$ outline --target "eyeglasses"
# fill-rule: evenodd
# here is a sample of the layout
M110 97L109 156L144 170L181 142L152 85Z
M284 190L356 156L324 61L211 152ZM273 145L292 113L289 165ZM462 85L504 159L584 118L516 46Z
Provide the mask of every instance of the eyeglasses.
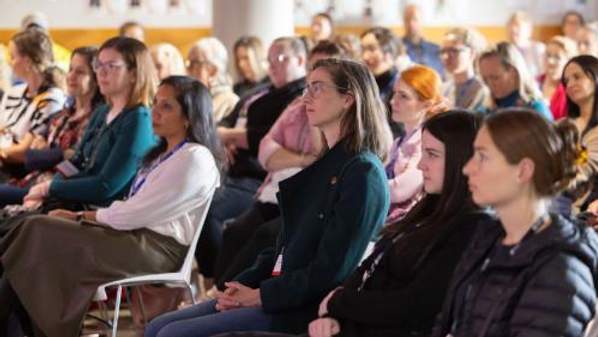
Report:
M92 64L93 71L97 73L103 70L104 70L108 72L113 72L120 68L125 67L127 65L123 62L118 62L113 61L104 63L97 60L95 60Z
M334 84L331 84L319 81L314 81L316 82L308 83L306 86L303 91L303 97L307 97L316 98L320 96L325 88L327 87L336 89L343 93L347 91L349 89L341 87Z
M268 62L271 64L281 64L291 59L293 57L288 55L282 54L278 54L276 57L272 58L268 58Z
M447 47L449 48L444 48L442 49L438 52L439 56L445 56L443 55L450 56L456 56L460 53L465 51L469 48L465 47L459 47L461 48L455 47Z

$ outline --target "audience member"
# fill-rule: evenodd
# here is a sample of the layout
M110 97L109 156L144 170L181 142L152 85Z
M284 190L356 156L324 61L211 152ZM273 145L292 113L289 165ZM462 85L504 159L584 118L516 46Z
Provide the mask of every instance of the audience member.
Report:
M232 81L228 72L228 54L225 46L217 38L211 37L199 39L189 50L188 59L189 64L188 71L191 76L197 79L210 89L212 97L214 109L213 108L215 122L219 121L230 113L240 98L233 92Z
M568 11L563 15L561 25L561 31L562 35L570 39L575 40L580 29L585 25L585 21L583 15L576 11L572 10Z
M214 300L158 317L147 326L144 336L210 336L221 332L255 330L300 332L305 330L307 323L316 317L318 306L324 295L340 284L356 267L370 239L381 226L388 210L388 191L381 160L385 159L391 143L391 134L386 121L386 113L378 95L373 76L363 64L352 61L328 59L317 62L309 75L305 102L309 124L320 129L324 136L327 150L319 160L280 185L279 197L283 220L283 227L275 248L264 251L254 266L237 277L236 281L227 283L227 289ZM310 195L308 200L300 197Z
M442 63L439 56L439 46L424 39L422 23L422 14L420 8L415 4L408 4L404 9L403 20L405 31L405 35L402 40L407 49L407 53L409 57L413 62L431 67L437 71L442 76L444 76L444 71Z
M478 64L480 75L489 89L491 94L491 109L513 107L527 107L533 109L548 120L552 120L552 115L548 107L543 101L542 94L538 87L537 83L530 74L522 55L513 44L506 42L502 42L497 45L483 52L478 59Z
M484 111L488 107L490 100L490 93L482 81L476 74L474 64L477 57L485 47L486 42L477 31L469 28L454 28L445 33L440 54L445 70L451 78L443 84L443 95L448 98L448 106L464 109L468 109L474 111Z
M120 26L118 31L118 35L122 37L127 37L136 39L141 42L145 42L145 30L143 26L139 23L135 21L127 21Z
M163 80L154 99L152 114L154 130L160 141L144 158L144 163L131 186L128 199L124 201L116 201L106 208L76 213L65 210L55 210L48 216L35 215L22 218L11 233L0 243L0 253L4 273L0 281L0 329L5 327L6 315L14 310L25 311L30 318L36 336L77 336L91 299L100 284L131 276L172 271L179 269L198 225L198 221L204 213L218 184L221 153L212 118L210 97L207 89L198 82L187 77L173 76ZM31 273L44 276L44 283L31 277Z
M532 40L533 24L528 14L522 11L517 11L512 14L507 23L507 35L508 41L514 45L521 53L527 65L528 71L534 78L542 74L544 70L543 67L545 48L544 44L538 41Z
M173 45L169 43L161 43L154 45L150 48L153 61L156 69L157 75L160 80L173 75L186 75L186 70L183 58L178 49Z
M333 40L334 36L334 23L332 18L329 14L324 12L320 12L313 16L310 27L310 37L313 43L316 44L323 40Z
M547 42L544 65L545 73L538 78L545 101L550 102L550 109L555 120L565 117L567 114L567 103L565 89L561 81L565 64L573 57L577 55L577 45L575 41L563 36L555 36Z
M267 62L266 53L261 40L257 37L253 36L243 36L236 41L233 49L234 57L234 64L238 80L233 86L233 90L240 98L259 85L263 85L268 82L267 69Z
M474 144L475 153L464 169L474 203L484 207L493 207L498 219L483 223L462 258L449 288L435 337L454 336L503 336L507 331L509 335L580 336L595 312L598 238L591 228L548 212L548 200L563 189L576 174L576 161L579 151L560 127L565 124L552 125L534 111L527 109L506 109L487 118L477 135Z

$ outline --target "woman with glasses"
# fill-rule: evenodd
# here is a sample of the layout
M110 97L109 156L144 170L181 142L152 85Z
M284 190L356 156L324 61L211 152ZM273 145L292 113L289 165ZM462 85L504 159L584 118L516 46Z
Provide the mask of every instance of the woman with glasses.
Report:
M26 173L22 165L27 151L36 138L46 138L51 117L62 109L66 97L62 89L64 81L63 73L54 65L51 40L43 31L36 29L29 29L13 35L8 46L13 74L23 82L12 87L6 92L0 104L0 160L2 164L2 171L13 177L23 177Z
M227 289L217 295L217 299L158 317L146 327L145 337L169 337L209 336L222 332L252 330L266 330L300 332L305 330L307 323L316 317L319 303L325 294L340 284L356 267L369 241L383 223L388 209L388 186L381 161L385 158L391 143L391 135L386 119L386 114L373 77L364 64L351 61L327 59L316 63L309 75L305 103L309 124L320 129L324 135L326 152L315 163L280 184L279 198L283 222L283 226L275 247L264 250L253 267L244 271L232 282L226 283Z
M13 204L21 204L28 191L29 187L37 183L51 179L54 173L54 167L63 160L72 156L75 148L82 136L94 110L105 101L99 90L97 80L92 68L92 61L97 55L97 47L79 47L74 50L72 54L66 80L69 98L62 110L53 116L49 126L48 137L36 136L26 152L23 164L27 173L26 177L11 179L8 183L0 185L0 207Z
M27 336L74 337L79 335L84 316L99 285L123 278L146 274L171 272L180 268L202 217L220 180L220 170L223 165L223 154L212 119L211 102L208 90L199 82L183 76L173 76L164 79L158 89L152 105L152 122L159 141L142 159L142 167L137 173L126 200L114 202L108 207L78 213L65 210L55 210L49 215L35 215L22 218L17 226L0 243L0 335L5 336L7 316L13 311L27 314L31 322L23 322L25 327L32 325L33 331L25 331ZM104 54L100 59L107 61Z
M476 57L485 46L486 42L482 36L478 32L468 28L454 28L445 33L440 54L440 58L447 73L451 75L449 80L443 84L443 95L449 100L448 105L451 107L476 111L483 111L489 104L490 95L485 85L477 76L475 72L474 65Z
M148 107L155 91L156 77L150 54L144 44L132 38L116 37L107 41L100 47L98 57L93 65L98 81L99 88L108 103L97 108L92 117L75 154L70 160L61 163L55 168L61 173L49 181L34 185L24 199L24 206L29 209L38 207L45 201L44 211L53 208L57 204L65 208L80 209L86 204L105 205L116 199L124 198L128 186L136 172L141 159L155 142Z

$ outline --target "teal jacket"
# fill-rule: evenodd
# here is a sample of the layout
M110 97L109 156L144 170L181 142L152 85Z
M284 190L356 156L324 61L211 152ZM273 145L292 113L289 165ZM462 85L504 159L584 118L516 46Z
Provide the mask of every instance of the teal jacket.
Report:
M383 225L388 211L390 199L386 175L382 163L372 152L353 154L347 150L344 142L339 142L319 160L294 176L280 183L279 201L283 222L283 227L278 237L276 246L261 253L254 266L237 276L236 280L253 288L260 288L261 300L264 312L274 315L272 330L298 333L306 330L308 322L316 317L319 304L325 295L349 276L359 263L368 243ZM277 257L281 252L283 257L281 276L271 277Z
M106 126L106 118L110 107L104 104L96 109L71 162L80 170L78 174L67 179L59 175L55 176L50 185L49 196L60 200L71 201L100 205L106 205L114 200L124 197L144 155L155 145L155 139L152 128L150 112L146 106L137 106L121 112L110 124Z

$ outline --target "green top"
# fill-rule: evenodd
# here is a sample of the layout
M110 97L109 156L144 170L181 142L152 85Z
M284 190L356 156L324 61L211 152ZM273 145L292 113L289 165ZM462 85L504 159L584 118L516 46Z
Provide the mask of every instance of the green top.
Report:
M65 200L101 205L105 205L126 195L128 187L138 168L144 155L154 146L156 141L153 133L149 108L141 105L122 111L110 124L106 124L106 118L110 107L105 104L96 109L71 162L79 169L80 173L67 179L59 175L55 176L50 186L49 196Z

